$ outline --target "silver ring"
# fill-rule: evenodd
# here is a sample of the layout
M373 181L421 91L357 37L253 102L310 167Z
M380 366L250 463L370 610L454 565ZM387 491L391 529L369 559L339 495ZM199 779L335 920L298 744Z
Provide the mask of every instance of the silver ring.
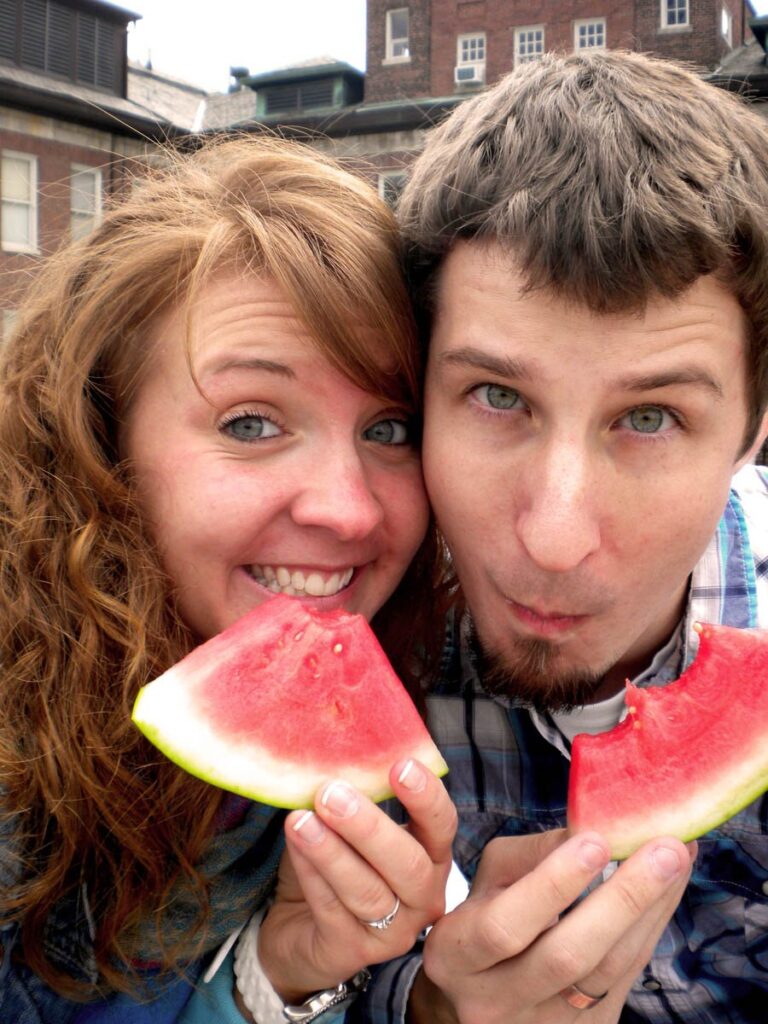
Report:
M394 906L388 914L379 919L362 921L366 925L376 930L385 930L389 928L393 922L400 908L401 904L399 897L397 897Z
M599 996L591 996L584 992L575 984L568 986L559 992L559 995L572 1007L579 1010L592 1008L604 999L608 993L606 992Z

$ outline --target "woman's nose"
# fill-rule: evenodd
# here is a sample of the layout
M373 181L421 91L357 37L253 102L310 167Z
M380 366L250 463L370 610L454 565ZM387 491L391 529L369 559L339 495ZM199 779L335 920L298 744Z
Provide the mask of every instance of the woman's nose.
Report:
M384 513L382 505L373 489L365 468L356 452L351 452L331 458L323 459L315 465L303 480L301 488L292 505L292 516L297 525L321 527L331 531L342 540L360 540L371 534L382 522Z

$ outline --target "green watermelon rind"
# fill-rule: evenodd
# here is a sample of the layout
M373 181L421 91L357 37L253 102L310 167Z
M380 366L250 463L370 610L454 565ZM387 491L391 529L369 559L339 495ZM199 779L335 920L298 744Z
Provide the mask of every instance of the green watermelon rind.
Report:
M191 774L217 787L272 806L290 809L311 808L319 788L330 779L341 777L377 803L393 796L388 774L392 765L400 760L412 757L420 761L437 776L447 774L448 767L425 729L422 737L414 747L412 735L407 741L394 744L383 736L380 760L362 769L354 765L326 764L321 771L312 770L284 755L277 758L262 748L255 757L255 744L234 743L215 733L191 702L186 680L172 669L140 690L134 705L132 720L147 738L172 761ZM200 755L190 758L189 749L195 750Z
M685 801L667 804L662 813L651 814L640 806L636 815L623 817L618 828L615 821L594 818L585 819L573 814L569 820L569 828L573 831L593 830L599 832L610 845L612 860L625 860L651 837L673 836L685 842L700 838L704 834L719 827L768 790L768 760L766 746L764 740L758 753L739 761L739 771L717 775L717 791L722 794L716 802L712 800L713 780L704 780L692 797ZM637 797L642 803L642 792Z

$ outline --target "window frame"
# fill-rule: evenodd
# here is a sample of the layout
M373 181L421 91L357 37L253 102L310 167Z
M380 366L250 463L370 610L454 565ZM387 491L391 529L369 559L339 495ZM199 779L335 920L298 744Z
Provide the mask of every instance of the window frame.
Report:
M725 41L729 48L733 49L733 14L726 4L722 2L721 6L720 27L720 35Z
M523 64L539 59L546 51L546 45L545 28L544 24L519 26L514 29L514 66L517 67ZM537 53L521 55L520 50L520 43L524 34L532 34L537 32L541 32L541 51Z
M408 179L408 172L403 169L392 168L392 169L379 171L377 182L377 189L379 197L392 208L396 205L397 199ZM397 196L392 202L387 195L387 183L397 182Z
M690 0L674 0L675 4L683 3L685 6L685 21L681 21L669 22L669 0L661 0L660 6L661 28L667 30L677 30L689 28L691 25L691 19Z
M487 50L487 35L485 31L462 33L457 36L456 47L456 67L481 64L485 66ZM468 58L465 59L462 52L462 44L471 40L482 41L482 57Z
M384 63L388 64L409 62L411 60L410 45L411 28L410 23L410 9L406 6L388 9L385 13L385 52ZM406 13L408 23L406 36L392 37L392 25L393 15ZM401 43L405 40L406 53L397 55L393 52L395 43Z
M574 52L578 53L588 51L602 52L607 50L607 19L604 17L591 17L593 18L576 19L573 24L574 34ZM591 46L580 46L580 29L600 25L602 29L602 37L603 41L601 45Z
M2 148L0 152L0 251L12 253L39 254L39 239L38 172L38 157L34 154ZM6 158L25 161L29 166L29 186L30 196L28 201L23 202L6 198L3 192L3 165ZM6 239L3 224L3 213L7 203L16 206L22 205L28 210L29 242L13 242Z
M103 173L100 167L72 162L70 166L70 238L75 240L83 237L95 228L101 221L103 205ZM95 177L94 198L94 208L92 212L77 208L74 201L77 192L73 187L73 180L76 174L84 173L91 174ZM87 216L91 221L90 227L81 234L75 232L74 227L75 221L78 216L83 217Z

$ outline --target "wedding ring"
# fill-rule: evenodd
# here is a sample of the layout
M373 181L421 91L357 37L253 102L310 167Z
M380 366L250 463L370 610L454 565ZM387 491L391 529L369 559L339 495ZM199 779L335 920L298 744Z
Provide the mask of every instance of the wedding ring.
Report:
M603 1000L608 993L606 992L599 996L591 996L584 992L577 985L570 985L560 991L559 995L572 1007L579 1010L586 1009L593 1007Z
M385 916L376 920L361 921L366 925L377 930L386 930L393 922L400 908L401 903L399 897L397 897L393 909Z

